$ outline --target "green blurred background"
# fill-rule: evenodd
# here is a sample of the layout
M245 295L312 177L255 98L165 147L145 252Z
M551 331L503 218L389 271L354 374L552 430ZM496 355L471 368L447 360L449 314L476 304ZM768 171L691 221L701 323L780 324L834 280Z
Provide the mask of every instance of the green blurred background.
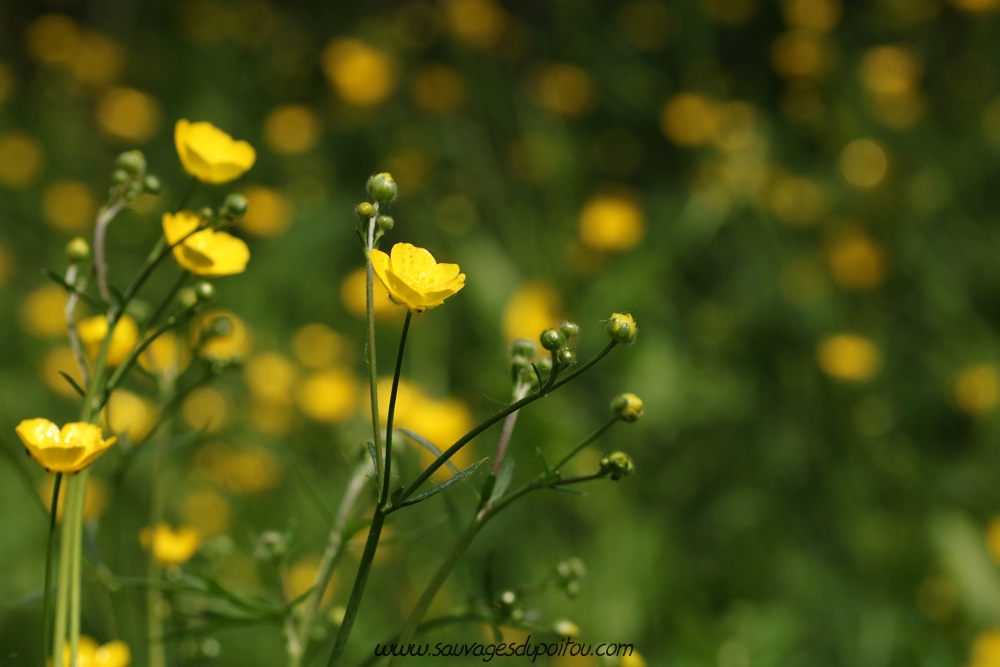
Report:
M189 568L214 574L237 589L274 598L305 589L325 541L323 506L334 508L366 435L355 207L370 173L389 169L400 185L388 241L422 245L468 274L466 290L413 323L405 372L408 404L399 422L443 445L509 399L507 343L568 318L580 323L582 358L604 346L603 321L614 311L633 313L641 335L582 379L521 415L512 450L524 480L539 470L536 448L552 460L601 424L612 396L631 390L645 399L645 418L616 428L580 459L581 471L614 447L632 454L637 474L616 484L595 483L584 498L541 494L501 517L479 537L435 612L483 594L484 569L499 588L539 581L561 558L580 557L589 571L573 601L554 591L524 601L541 626L571 618L585 642L633 642L649 665L743 667L754 665L1000 665L1000 490L994 470L1000 463L1000 235L997 218L1000 153L1000 1L880 0L843 6L839 0L430 1L345 3L200 0L134 3L64 1L0 4L0 316L0 444L8 455L0 467L0 664L35 664L46 526L39 493L44 477L23 455L12 428L25 417L73 420L79 408L56 371L67 367L61 293L42 270L64 271L63 248L73 235L89 235L118 152L139 147L165 186L160 197L144 197L111 225L111 280L125 284L160 233L160 216L179 202L186 183L171 140L176 119L207 120L258 148L257 165L232 187L200 187L191 205L217 205L230 190L246 193L251 210L236 232L252 246L246 274L217 280L217 305L245 322L248 339L233 349L247 362L184 402L177 429L210 427L196 444L171 450L165 471L167 520L198 527L207 537ZM358 660L398 625L452 537L448 502L462 514L471 494L460 490L394 522L351 646ZM146 556L137 538L148 514L149 458L141 459L119 486L112 455L99 462L88 553L123 576L142 576ZM185 664L283 664L282 629L267 626L210 628L170 642L171 655ZM114 596L88 578L83 631L101 642L142 636L143 596L136 592ZM139 439L155 417L155 386L138 376L121 400L117 429ZM255 544L267 530L292 532L290 551L281 568L255 557ZM380 316L380 368L390 369L400 318ZM347 559L330 603L343 605L356 560ZM498 432L479 437L467 461L492 454ZM170 266L144 297L154 305L177 273ZM460 642L486 638L480 628L462 627L441 633ZM179 600L173 628L198 604ZM404 471L417 471L417 453L404 451Z

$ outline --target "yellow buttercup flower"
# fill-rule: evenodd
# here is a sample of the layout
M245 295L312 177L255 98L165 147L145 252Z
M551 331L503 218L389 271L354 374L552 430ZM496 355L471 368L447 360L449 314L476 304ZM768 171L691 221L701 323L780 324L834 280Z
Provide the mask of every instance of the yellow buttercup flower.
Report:
M109 366L116 366L122 363L132 351L138 340L138 324L131 316L124 314L119 319L111 335L111 339L106 356L105 363ZM108 333L108 321L104 315L97 315L80 321L77 325L78 335L86 347L88 354L95 359Z
M76 473L90 465L106 450L116 442L115 436L103 440L101 428L96 425L82 422L74 422L66 424L60 429L55 423L43 418L23 420L16 428L16 432L24 444L30 456L48 472Z
M237 179L252 167L256 158L255 150L248 142L235 140L229 135L208 122L190 122L182 118L175 126L175 144L184 169L193 176L206 183L219 184Z
M405 243L399 243L393 246L390 255L378 250L372 250L370 255L374 271L388 291L393 301L406 306L413 312L419 313L426 309L439 306L449 297L461 290L464 286L466 275L461 273L458 264L438 264L428 250Z
M140 540L143 545L151 549L154 559L163 566L177 566L186 562L196 553L202 542L202 536L199 531L188 527L180 527L176 531L167 524L161 522L154 529L148 528L143 529L140 534Z
M225 232L208 229L194 232L200 224L200 217L195 212L181 211L174 215L165 212L163 219L163 229L167 240L173 248L174 257L181 267L199 276L221 276L237 274L243 272L250 256L249 249L243 241Z

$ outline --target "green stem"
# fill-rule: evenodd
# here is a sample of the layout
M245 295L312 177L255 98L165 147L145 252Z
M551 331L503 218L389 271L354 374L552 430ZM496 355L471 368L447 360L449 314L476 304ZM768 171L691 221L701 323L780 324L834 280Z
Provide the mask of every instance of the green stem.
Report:
M163 592L153 585L147 593L147 624L149 647L149 667L166 667L166 651L163 639L164 634L162 608L163 604ZM165 442L170 437L170 428L173 420L169 417L164 417L162 427L167 430L152 444L154 451L153 477L150 484L150 509L149 526L154 532L162 517L163 497L162 487L159 482L163 471L166 451ZM159 392L162 398L175 392L174 373L167 373L160 376ZM151 554L149 561L148 574L150 581L158 581L162 575L162 568ZM163 331L158 331L150 338L154 338Z
M69 606L72 535L69 508L72 498L71 489L75 480L71 476L67 483L67 492L64 507L61 531L60 556L56 598L56 612L54 634L53 661L64 661L64 656Z
M75 475L70 482L67 501L72 501L67 503L65 519L72 528L72 534L70 584L70 618L69 637L71 652L71 659L70 666L78 663L79 655L81 604L81 577L83 522L83 514L86 490L86 482L89 475L89 469L84 469Z
M370 252L374 249L375 237L376 216L372 216L369 221L367 240L366 265L366 310L368 363L369 367L370 393L371 417L376 458L376 476L382 476L384 471L384 460L381 433L377 387L377 380L374 309L374 271L370 256Z
M360 605L372 566L387 512L386 507L389 497L391 466L391 448L393 419L407 335L412 313L408 311L402 329L394 373L387 422L384 471L381 482L380 498L373 515L366 544L341 626L338 632L328 666L335 667L339 664L342 657Z
M143 328L140 334L145 334L151 326L153 326L172 301L174 297L180 290L191 274L186 270L182 270L178 279L172 287L154 312L145 323Z
M50 508L50 518L46 554L46 566L45 571L42 620L43 624L42 638L43 644L43 656L47 654L50 645L51 635L51 623L50 619L52 600L52 573L56 539L57 511L60 492L63 477L63 473L57 473L54 482Z
M465 445L489 427L529 404L555 390L574 379L593 366L611 351L618 344L612 341L594 357L550 386L543 394L540 390L508 405L475 427L445 451L408 486L404 489L399 499L400 503L408 498L448 460Z
M613 425L620 420L616 416L599 428L575 447L557 463L551 467L552 471L556 472L580 451L598 438Z

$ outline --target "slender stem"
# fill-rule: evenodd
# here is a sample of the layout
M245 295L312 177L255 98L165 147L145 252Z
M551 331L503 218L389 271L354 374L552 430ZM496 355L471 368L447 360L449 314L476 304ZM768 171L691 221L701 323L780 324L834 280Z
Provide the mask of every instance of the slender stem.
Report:
M105 240L107 227L111 221L126 204L125 198L120 198L110 206L102 207L98 214L95 226L94 245L94 252L95 268L99 292L102 298L109 305L111 301L107 280L107 269L105 261Z
M401 503L418 490L420 486L461 448L485 430L510 414L539 399L577 377L590 368L610 352L618 344L612 341L594 357L557 381L544 394L540 391L529 395L508 405L475 427L446 450L432 463L408 486L404 489L399 499Z
M63 473L57 473L55 477L50 507L50 518L46 554L46 566L45 571L42 621L43 619L43 629L42 633L43 649L42 656L46 655L50 646L51 624L50 618L52 601L52 575L56 538L57 512Z
M392 383L387 419L385 445L385 461L380 498L380 505L384 505L388 501L391 478L391 454L394 416L405 346L409 327L412 317L412 311L408 310L404 320Z
M369 466L366 462L356 468L349 482L337 512L329 537L327 547L322 559L315 584L307 599L297 629L293 625L289 627L288 645L290 667L300 667L309 644L309 630L328 586L335 564L343 553L344 533L347 523L354 511L359 496L367 481Z
M384 468L384 460L381 435L377 386L377 372L375 338L374 303L374 270L369 255L374 248L375 236L376 216L372 216L369 221L367 236L366 269L366 311L367 333L367 353L369 369L371 414L374 444L376 455L376 476L383 476Z
M186 270L182 270L177 280L154 312L145 323L142 332L145 333L149 328L153 326L169 305L173 300L174 296L178 293L190 276L190 272Z
M79 266L72 263L67 269L65 279L66 283L74 287L74 291L68 293L64 313L67 324L67 334L73 354L79 368L85 387L89 382L89 374L76 324L75 309L80 299L80 292L76 291ZM86 283L85 279L81 279L79 289L83 289Z
M147 626L149 646L149 667L166 667L166 650L163 640L164 635L163 616L163 592L155 586L147 590ZM162 518L163 496L163 488L160 482L164 467L166 452L165 442L170 436L170 431L173 421L171 416L163 416L161 426L165 431L152 444L154 452L153 477L150 484L150 505L149 526L155 531ZM173 394L175 390L175 374L165 373L159 377L159 393L161 398ZM159 581L162 575L162 568L152 555L149 560L148 575L150 581ZM109 384L109 393L115 380L113 376ZM151 338L154 338L163 331L157 331Z
M71 523L68 519L70 515L69 506L72 500L71 488L75 480L71 476L68 481L61 528L60 559L57 586L55 627L54 634L53 660L64 660L64 656L69 608L70 578L72 542L72 532Z
M70 584L70 618L69 637L71 652L71 665L77 665L79 655L81 602L81 575L82 553L83 515L86 490L86 483L89 473L89 469L84 469L75 475L70 481L67 500L72 502L67 503L65 519L72 528L72 534Z
M556 472L580 451L598 438L613 425L619 421L618 416L612 418L570 451L557 463L550 468Z

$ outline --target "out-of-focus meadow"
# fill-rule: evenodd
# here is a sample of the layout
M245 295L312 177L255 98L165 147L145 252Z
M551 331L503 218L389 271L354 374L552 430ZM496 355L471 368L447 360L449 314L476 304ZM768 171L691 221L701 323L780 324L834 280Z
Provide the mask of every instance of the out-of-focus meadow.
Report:
M521 417L511 448L521 476L537 473L536 449L554 458L602 424L612 396L630 390L645 400L644 419L612 430L581 458L581 471L613 448L632 454L637 473L617 483L595 483L586 497L542 494L499 518L474 544L431 614L447 613L490 580L503 589L543 580L558 561L578 556L588 569L575 599L553 590L526 598L525 610L542 625L571 619L584 642L633 642L649 665L743 667L754 665L1000 665L1000 174L1000 1L881 0L844 6L839 0L412 1L349 3L194 0L138 3L53 1L0 4L0 319L0 664L36 665L46 532L46 476L25 457L13 429L22 418L44 416L62 424L78 415L78 398L58 372L74 367L65 334L64 293L43 271L64 272L66 241L91 232L118 152L139 147L164 185L161 196L143 196L110 227L108 258L113 281L136 272L188 184L172 143L176 119L207 120L257 148L258 162L240 182L195 191L193 206L214 205L230 190L246 194L250 210L237 229L253 255L244 274L217 279L215 307L230 312L236 328L216 353L246 360L190 394L177 409L173 429L202 436L168 451L164 518L205 535L198 554L185 565L248 594L293 599L310 587L329 520L367 435L362 258L353 210L371 173L388 170L400 185L386 244L408 240L462 266L468 286L444 307L418 316L412 325L397 424L447 444L510 399L508 343L570 318L582 327L578 348L589 355L607 343L603 323L614 310L636 316L639 340ZM93 466L83 630L100 643L143 636L144 591L111 594L101 568L122 579L144 577L151 459L137 456L124 477L112 454ZM350 649L358 661L398 628L452 536L448 506L469 500L457 489L390 526ZM281 626L219 623L167 637L172 657L189 665L284 665ZM139 379L112 397L111 428L138 442L157 420L156 387ZM399 308L379 308L380 367L388 374L401 322ZM361 546L336 575L330 605L344 605ZM275 563L260 549L265 530L289 535L289 552ZM466 463L493 454L496 428L475 440ZM490 640L479 627L441 631L456 641ZM177 599L170 628L182 628L195 603ZM170 288L167 275L152 282L154 296ZM599 663L553 659L557 667Z

